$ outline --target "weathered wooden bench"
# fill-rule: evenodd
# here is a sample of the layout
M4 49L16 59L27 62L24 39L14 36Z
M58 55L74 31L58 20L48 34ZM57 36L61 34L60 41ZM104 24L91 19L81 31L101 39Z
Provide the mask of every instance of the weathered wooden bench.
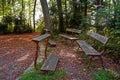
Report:
M67 34L67 32L71 32L73 36L74 33L80 34L81 32L82 31L77 29L71 28L66 28L66 34L60 34L60 36L71 41L71 47L72 45L75 41L79 39L79 38L74 37Z
M43 35L42 35L32 39L32 41L36 43L36 52L34 61L34 65L35 69L37 69L36 66L38 55L39 46L39 42L43 41L44 39L46 41L45 52L44 59L47 59L47 54L46 54L48 42L50 35L51 34L45 34Z
M71 47L74 42L75 41L79 39L79 38L74 37L63 34L60 34L60 36L71 41Z
M58 55L50 54L47 59L47 54L46 53L49 40L50 36L50 34L45 34L38 37L34 38L33 38L32 42L33 40L36 44L36 53L34 63L35 70L36 68L37 70L36 66L38 55L38 50L40 47L39 46L39 42L45 40L46 40L46 42L45 53L43 61L44 63L43 64L41 68L42 71L54 71L56 67L58 62L58 57L59 59ZM45 61L46 62L44 62L44 61Z
M50 54L49 56L43 65L42 64L41 70L44 71L55 71L59 58L59 56L54 54Z
M100 52L92 47L92 46L85 41L83 40L77 40L77 42L79 46L79 48L81 48L84 52L86 55L90 56L90 61L88 65L88 67L89 67L92 61L93 57L99 57L101 61L102 65L103 69L104 68L102 55L103 55L106 49L106 45L109 39L110 38L108 38L97 33L92 32L88 32L87 35L91 36L92 38L102 43L103 44L103 48L101 52ZM94 44L94 43L93 42L93 44Z
M50 46L55 47L56 45L56 44L53 40L49 40L48 42Z
M76 33L74 34L80 34L81 32L82 31L77 29L71 28L66 28L66 32L71 32L72 34Z

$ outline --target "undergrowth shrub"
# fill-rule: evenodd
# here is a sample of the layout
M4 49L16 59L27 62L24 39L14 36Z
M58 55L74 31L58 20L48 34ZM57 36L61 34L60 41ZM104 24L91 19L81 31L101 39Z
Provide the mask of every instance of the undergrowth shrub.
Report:
M107 51L106 52L108 57L112 58L114 61L115 62L118 64L120 64L120 37L115 37L111 39L110 39L107 46Z
M8 28L7 24L4 24L0 23L0 34L5 34L9 33L8 29L6 28Z
M66 74L66 71L64 70L52 72L48 72L47 74L43 74L43 72L39 70L35 70L33 69L31 70L26 72L18 79L21 80L60 80L64 78L65 78ZM37 64L37 68L40 68L42 65L42 63L40 62L38 63Z
M101 70L97 70L92 74L93 76L94 77L90 80L116 80L117 78L116 74L114 72L105 70L103 69L99 69Z

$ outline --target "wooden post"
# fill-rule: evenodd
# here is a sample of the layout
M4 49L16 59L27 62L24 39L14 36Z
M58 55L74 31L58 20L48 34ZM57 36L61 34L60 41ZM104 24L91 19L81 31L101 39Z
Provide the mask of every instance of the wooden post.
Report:
M40 42L36 42L36 50L34 62L34 67L36 71L37 69L36 65L37 61L38 55L38 50L39 46L38 43Z
M47 49L49 37L48 39L47 37L46 41L45 52L45 59L47 59Z

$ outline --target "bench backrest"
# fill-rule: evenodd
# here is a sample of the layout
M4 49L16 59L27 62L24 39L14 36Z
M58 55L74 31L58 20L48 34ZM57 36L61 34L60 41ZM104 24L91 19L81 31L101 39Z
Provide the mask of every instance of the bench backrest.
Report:
M45 34L38 37L32 39L34 40L31 41L38 42L50 37L50 34Z
M94 38L104 44L106 44L108 42L109 38L106 37L94 32L89 31L88 33L87 31L87 35L88 35Z
M71 28L66 28L66 32L78 33L79 35L81 32L82 31L77 29Z

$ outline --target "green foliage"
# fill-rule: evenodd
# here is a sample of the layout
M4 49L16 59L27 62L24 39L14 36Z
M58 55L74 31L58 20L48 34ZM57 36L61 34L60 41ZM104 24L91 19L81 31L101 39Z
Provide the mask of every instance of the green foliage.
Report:
M7 15L5 16L4 16L3 20L2 18L3 23L8 24L12 23L14 18L12 15Z
M48 72L48 74L43 74L42 71L37 70L39 71L37 71L33 69L33 70L27 72L22 75L19 79L20 80L60 80L64 78L65 78L66 74L66 72L67 71L63 70L52 72ZM42 63L38 63L37 66L39 69L42 65Z
M48 47L47 50L47 52L51 52L52 50L52 48Z
M53 34L52 38L55 39L59 37L59 33L58 30L53 30L52 36Z
M7 24L4 24L0 23L0 33L3 34L8 34L9 33Z
M115 33L114 34L114 29L112 28L104 27L103 31L104 35L108 37L113 38Z
M94 78L90 80L114 80L116 76L115 75L113 72L101 69L102 70L96 70L93 74Z
M80 26L82 19L82 15L81 14L77 14L77 15L71 17L71 18L69 22L71 27L74 28L78 28L78 26Z
M0 25L0 29L2 34L8 34L13 32L14 30L14 25L13 21L14 17L10 15L8 15L4 16L4 18L2 19L2 23Z
M33 32L32 28L27 25L23 26L25 25L15 25L14 30L15 33L29 33Z
M112 58L114 61L115 62L118 64L120 64L120 37L115 37L110 39L108 44L107 47L107 51L106 52L108 57Z
M43 32L44 30L42 29L46 26L44 24L44 19L42 17L41 19L37 21L37 25L38 25L35 31L38 32L44 33Z

